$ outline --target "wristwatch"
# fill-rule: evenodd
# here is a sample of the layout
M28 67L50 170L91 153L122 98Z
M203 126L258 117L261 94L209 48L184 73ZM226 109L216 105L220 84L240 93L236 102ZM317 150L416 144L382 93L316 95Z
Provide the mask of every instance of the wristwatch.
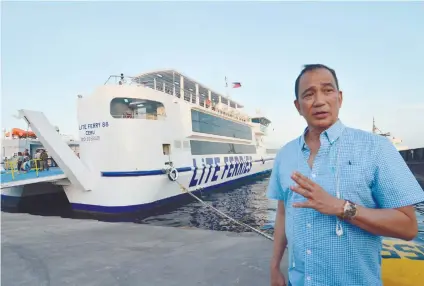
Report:
M346 200L345 205L344 203L342 218L344 220L349 220L354 218L357 214L357 209L356 204L348 200Z

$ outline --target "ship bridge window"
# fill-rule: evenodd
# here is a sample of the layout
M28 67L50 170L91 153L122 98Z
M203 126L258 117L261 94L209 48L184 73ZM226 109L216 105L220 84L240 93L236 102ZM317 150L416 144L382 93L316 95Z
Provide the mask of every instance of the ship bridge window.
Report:
M190 140L191 150L191 155L206 155L229 154L256 154L256 147L253 145L240 144L226 143L216 142L204 141Z
M191 110L192 120L192 131L196 132L216 135L242 139L248 140L252 140L252 129L248 126L231 121L195 110Z
M160 102L151 100L134 98L115 98L111 100L110 107L110 112L113 118L119 118L140 119L155 120L160 120L166 117L164 105Z

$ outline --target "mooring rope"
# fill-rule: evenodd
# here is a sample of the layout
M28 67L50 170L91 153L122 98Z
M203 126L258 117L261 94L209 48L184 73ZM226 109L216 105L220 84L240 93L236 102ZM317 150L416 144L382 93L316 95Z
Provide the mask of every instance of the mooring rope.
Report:
M273 237L255 228L237 220L229 216L211 205L207 203L195 195L180 183L177 178L174 180L172 180L178 184L182 191L188 194L192 197L198 201L203 205L211 209L222 216L239 225L249 229L268 239L272 241L274 240ZM169 169L164 171L168 174L169 173L170 169Z

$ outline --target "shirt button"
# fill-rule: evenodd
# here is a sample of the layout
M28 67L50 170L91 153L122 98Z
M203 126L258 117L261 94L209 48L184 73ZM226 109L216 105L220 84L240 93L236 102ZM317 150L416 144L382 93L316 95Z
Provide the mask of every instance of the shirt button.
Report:
M306 251L309 256L311 254L311 250L307 249L309 250Z
M307 227L310 228L311 228L311 224L309 223L307 223Z
M312 177L315 178L316 176L316 174L314 173L312 173Z
M310 278L312 277L308 276L305 278L309 281L312 279Z

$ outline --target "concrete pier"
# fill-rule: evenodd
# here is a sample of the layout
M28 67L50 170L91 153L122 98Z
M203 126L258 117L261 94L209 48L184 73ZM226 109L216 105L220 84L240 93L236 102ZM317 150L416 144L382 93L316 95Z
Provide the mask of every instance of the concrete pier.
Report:
M45 217L26 214L14 214L1 212L2 226L1 232L2 240L1 285L82 285L86 286L97 285L105 286L114 285L148 286L161 285L214 285L218 286L237 285L270 285L269 274L269 261L272 249L272 242L254 233L245 233L241 234L193 229L186 229L126 223L110 223L87 220L66 219L59 217ZM288 260L284 257L281 269L286 270Z

